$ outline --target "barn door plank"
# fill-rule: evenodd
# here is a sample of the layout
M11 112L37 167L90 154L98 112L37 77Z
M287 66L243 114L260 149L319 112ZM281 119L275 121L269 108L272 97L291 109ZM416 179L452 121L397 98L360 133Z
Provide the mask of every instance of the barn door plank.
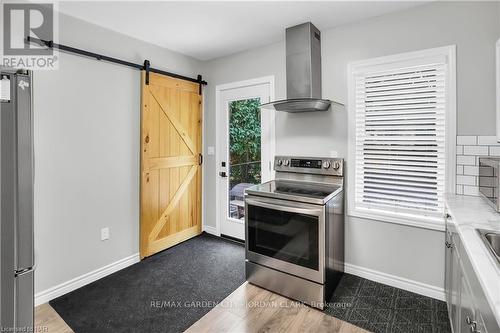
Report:
M151 72L149 85L145 85L143 72L141 99L141 146L140 233L140 252L142 259L201 233L201 167L198 162L201 151L202 126L201 99L197 84L156 74Z

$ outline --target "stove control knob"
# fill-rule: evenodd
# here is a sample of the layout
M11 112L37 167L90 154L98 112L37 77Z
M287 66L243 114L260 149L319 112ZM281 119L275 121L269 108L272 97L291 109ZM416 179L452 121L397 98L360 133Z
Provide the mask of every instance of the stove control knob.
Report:
M334 170L339 170L341 166L340 162L334 162L333 167Z
M284 163L283 162L282 160L277 160L277 165L280 166Z
M284 160L283 163L284 166L289 166L290 162L289 160Z
M326 169L330 168L331 164L330 161L324 161L322 165L324 169Z

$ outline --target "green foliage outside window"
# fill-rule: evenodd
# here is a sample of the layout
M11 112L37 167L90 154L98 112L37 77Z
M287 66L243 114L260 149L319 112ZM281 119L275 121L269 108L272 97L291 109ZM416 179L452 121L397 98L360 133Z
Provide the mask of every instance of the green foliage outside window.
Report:
M229 140L230 164L231 168L230 173L230 188L239 183L260 183L261 179L261 167L260 163L261 157L261 132L260 109L260 98L253 99L234 101L229 104L230 113L229 134Z

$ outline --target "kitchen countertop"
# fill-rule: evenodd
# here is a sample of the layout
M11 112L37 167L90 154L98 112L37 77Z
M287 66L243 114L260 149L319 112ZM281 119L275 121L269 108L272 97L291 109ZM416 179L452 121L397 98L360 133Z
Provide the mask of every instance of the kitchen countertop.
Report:
M447 195L446 202L448 212L451 216L471 263L484 291L498 323L500 326L500 269L497 264L496 260L483 243L476 229L484 229L498 231L500 232L500 214L494 211L485 201L485 199L478 197L455 195Z

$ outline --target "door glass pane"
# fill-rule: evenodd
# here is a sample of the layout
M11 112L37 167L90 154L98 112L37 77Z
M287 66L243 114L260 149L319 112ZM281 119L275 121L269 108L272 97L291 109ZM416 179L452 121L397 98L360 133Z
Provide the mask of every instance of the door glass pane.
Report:
M249 205L248 218L248 247L250 251L270 257L289 262L290 263L317 270L319 266L319 217L269 209L267 208Z
M261 183L261 127L260 104L260 98L249 99L233 101L229 103L229 178L228 187L229 199L229 217L238 220L244 221L245 212L244 203L244 192L247 187Z

